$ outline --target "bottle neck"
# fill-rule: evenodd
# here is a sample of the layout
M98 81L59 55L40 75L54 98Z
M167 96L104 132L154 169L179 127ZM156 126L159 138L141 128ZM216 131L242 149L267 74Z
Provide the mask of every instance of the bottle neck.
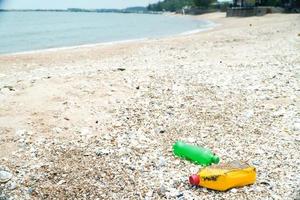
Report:
M212 158L212 162L216 164L218 164L220 160L219 157L214 155Z

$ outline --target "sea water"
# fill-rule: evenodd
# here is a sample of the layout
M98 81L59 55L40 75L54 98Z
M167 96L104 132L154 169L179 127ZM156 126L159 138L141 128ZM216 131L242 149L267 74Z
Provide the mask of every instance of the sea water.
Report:
M211 22L198 20L188 17L171 16L154 14L134 14L112 13L67 12L53 12L39 11L31 12L0 12L0 54L12 53L52 48L74 46L89 44L110 42L139 39L163 37L197 30L202 30L212 26Z

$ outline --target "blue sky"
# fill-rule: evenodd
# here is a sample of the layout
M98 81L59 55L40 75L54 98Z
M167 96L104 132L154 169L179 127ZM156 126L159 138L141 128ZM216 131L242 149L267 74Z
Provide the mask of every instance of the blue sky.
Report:
M2 8L11 9L45 9L43 8L52 9L59 8L61 9L73 7L71 8L123 8L133 6L145 6L149 4L150 3L158 2L158 0L0 0L0 5Z

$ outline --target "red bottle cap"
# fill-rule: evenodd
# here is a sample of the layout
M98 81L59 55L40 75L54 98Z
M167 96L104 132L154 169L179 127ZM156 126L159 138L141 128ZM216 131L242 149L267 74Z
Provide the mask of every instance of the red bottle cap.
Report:
M195 175L191 175L189 178L189 181L191 185L198 186L200 182L199 176L194 174Z

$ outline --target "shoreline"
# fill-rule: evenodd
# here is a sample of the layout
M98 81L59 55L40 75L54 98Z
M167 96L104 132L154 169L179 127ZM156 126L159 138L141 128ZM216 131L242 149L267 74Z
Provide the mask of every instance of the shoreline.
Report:
M129 44L134 42L138 42L150 40L149 38L139 38L141 39L124 40L108 42L98 43L84 44L80 45L68 46L57 47L42 49L32 50L17 52L10 53L0 54L0 58L2 56L13 56L30 54L43 53L60 51L67 50L71 50L81 48L97 47L102 46L108 46L122 44Z

